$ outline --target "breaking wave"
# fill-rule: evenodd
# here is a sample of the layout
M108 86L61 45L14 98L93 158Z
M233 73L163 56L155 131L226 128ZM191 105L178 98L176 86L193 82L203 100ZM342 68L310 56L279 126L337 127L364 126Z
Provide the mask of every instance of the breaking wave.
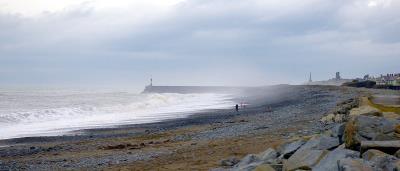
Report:
M5 139L32 136L42 136L61 135L70 131L89 128L108 127L126 124L136 124L156 122L168 119L183 118L196 111L211 109L219 109L231 107L233 104L229 95L217 94L149 94L113 93L63 93L59 94L49 93L39 93L35 94L23 93L6 93L2 92L0 96L0 139Z

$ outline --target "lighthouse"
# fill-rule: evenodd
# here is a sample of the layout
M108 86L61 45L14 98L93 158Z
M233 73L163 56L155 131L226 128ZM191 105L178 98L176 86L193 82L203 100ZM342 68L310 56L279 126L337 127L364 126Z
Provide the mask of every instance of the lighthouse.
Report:
M154 86L153 85L153 80L151 76L150 81L150 87Z

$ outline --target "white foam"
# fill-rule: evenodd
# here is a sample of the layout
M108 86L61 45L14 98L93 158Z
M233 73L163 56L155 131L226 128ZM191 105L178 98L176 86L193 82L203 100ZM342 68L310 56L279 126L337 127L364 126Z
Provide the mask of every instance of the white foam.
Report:
M7 95L17 99L6 102L0 103L3 108L0 111L0 139L5 139L32 136L49 136L66 134L70 131L89 128L108 127L125 124L135 124L148 123L160 121L167 119L182 118L189 116L191 112L208 109L213 109L230 108L234 104L230 99L230 95L214 94L138 94L116 93L68 94L47 96L42 94L26 96L20 96L21 92L17 95ZM19 107L16 110L13 106ZM0 98L8 98L0 96Z

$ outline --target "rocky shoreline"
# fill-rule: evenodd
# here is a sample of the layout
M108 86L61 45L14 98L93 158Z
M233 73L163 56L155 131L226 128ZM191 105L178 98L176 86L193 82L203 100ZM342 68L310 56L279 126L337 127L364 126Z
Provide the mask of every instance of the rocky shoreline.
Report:
M251 106L237 113L233 110L224 110L208 111L194 115L188 118L143 125L132 125L119 128L88 130L83 134L61 137L43 137L6 141L12 146L0 147L0 170L208 170L215 168L230 170L273 168L277 170L284 169L288 163L301 163L294 160L301 161L303 156L311 151L309 158L314 158L319 155L318 161L337 149L349 150L344 145L344 123L350 121L350 116L354 109L359 108L357 97L364 94L364 90L352 88L329 86L287 86L279 87L273 91L263 89L256 89L245 92L249 102L257 102L257 105ZM325 123L319 120L328 113L332 113L335 117ZM273 111L265 111L268 106L272 106ZM342 118L341 123L336 123L335 118ZM258 155L246 155L250 153L256 154L262 151L266 151ZM314 168L315 163L311 163L309 168ZM307 166L300 166L301 169L307 169Z
M400 170L400 114L391 112L383 112L370 106L369 98L364 95L356 99L350 99L338 104L338 107L331 113L323 117L320 121L326 126L331 128L318 134L301 137L288 141L275 148L269 148L265 151L258 154L250 154L241 159L231 158L221 161L221 168L211 169L214 171L221 171L225 170L236 171L288 171L305 170L328 171L395 171ZM368 91L369 97L372 93ZM382 94L381 92L375 93Z

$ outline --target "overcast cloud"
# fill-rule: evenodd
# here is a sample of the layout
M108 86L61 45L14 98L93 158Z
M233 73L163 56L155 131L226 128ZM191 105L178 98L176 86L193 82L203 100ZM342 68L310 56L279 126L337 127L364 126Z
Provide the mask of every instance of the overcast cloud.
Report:
M111 86L116 85L140 87L146 83L151 74L157 84L210 85L259 85L283 83L299 84L307 80L308 73L313 72L314 80L331 78L337 70L346 78L360 77L364 74L378 74L390 72L400 72L400 0L304 0L300 1L284 0L220 0L134 1L116 0L112 3L102 0L86 1L82 0L64 1L33 0L27 4L22 0L0 0L0 85L98 85Z

